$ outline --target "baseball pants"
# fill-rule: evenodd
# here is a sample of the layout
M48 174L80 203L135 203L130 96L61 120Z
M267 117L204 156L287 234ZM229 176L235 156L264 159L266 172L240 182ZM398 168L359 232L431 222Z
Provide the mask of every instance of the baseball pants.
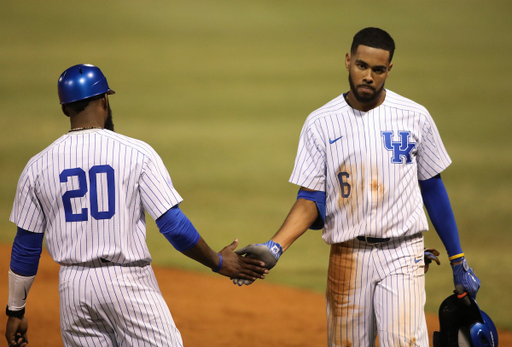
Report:
M374 347L378 333L380 347L391 347L408 346L428 347L428 334L424 310L425 299L424 274L424 247L422 233L412 236L395 238L383 243L370 244L356 239L331 246L326 299L328 326L328 347Z
M61 332L64 346L114 346L118 347L137 346L165 346L174 347L183 346L181 335L174 322L168 307L159 289L153 270L150 265L142 266L121 266L108 263L95 262L84 266L61 266L59 276L59 287L61 318Z

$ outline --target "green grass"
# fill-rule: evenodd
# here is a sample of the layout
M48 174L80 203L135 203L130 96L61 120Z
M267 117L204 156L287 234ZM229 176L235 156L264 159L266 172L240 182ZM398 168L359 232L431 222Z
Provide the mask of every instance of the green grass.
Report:
M184 201L182 208L211 246L218 250L238 237L242 244L265 241L278 229L294 201L297 188L287 182L292 168L299 134L306 115L348 88L343 60L355 32L366 26L381 26L390 32L397 42L393 68L386 87L425 105L434 117L454 163L443 175L457 219L464 249L483 285L477 301L499 326L512 330L510 289L512 284L510 218L512 210L512 164L509 108L511 71L506 63L512 54L512 4L507 1L388 1L344 2L331 0L309 1L147 1L72 2L60 1L3 2L0 14L0 176L0 242L12 242L15 227L8 222L17 180L27 160L69 129L67 120L60 112L56 90L57 78L68 66L86 62L101 66L116 94L111 99L117 131L147 141L161 154ZM310 231L293 245L268 277L270 281L324 292L328 250L317 231ZM148 218L148 242L156 264L209 272L172 249ZM427 275L427 310L436 313L440 302L452 292L451 275L445 255L442 264ZM433 230L426 233L427 244L444 250Z

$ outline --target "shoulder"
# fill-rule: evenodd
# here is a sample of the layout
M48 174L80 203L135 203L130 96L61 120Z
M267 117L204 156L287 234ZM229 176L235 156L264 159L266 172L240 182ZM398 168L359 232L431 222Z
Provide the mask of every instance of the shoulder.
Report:
M53 160L51 154L57 147L58 149L60 145L66 141L67 135L66 133L54 141L54 142L38 153L32 157L30 159L27 163L21 176L28 174L32 169L38 170L39 163L42 161L49 161Z
M416 112L422 114L429 114L428 110L422 105L410 99L396 93L390 90L386 90L386 98L383 105L392 108L394 108L405 111L409 111Z
M349 105L345 102L344 94L341 94L324 105L309 114L305 121L305 125L316 123L326 118L332 117L338 114L342 113L351 109Z
M128 148L141 154L145 156L154 157L154 156L159 157L155 149L150 145L144 141L131 137L118 133L105 129L97 132L98 135L105 138L121 147Z

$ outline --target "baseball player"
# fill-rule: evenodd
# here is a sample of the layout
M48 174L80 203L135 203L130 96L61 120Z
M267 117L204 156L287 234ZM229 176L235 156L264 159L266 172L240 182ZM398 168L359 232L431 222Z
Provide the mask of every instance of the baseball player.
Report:
M29 161L20 177L10 220L17 225L17 233L13 244L9 275L6 336L9 346L24 346L28 343L25 307L27 297L37 271L44 236L49 254L60 265L59 286L62 337L65 346L183 346L182 339L159 289L151 264L151 257L146 244L145 211L155 220L161 232L178 251L223 275L251 280L262 278L267 271L260 260L241 257L233 252L237 245L237 239L218 253L210 248L179 208L182 199L174 187L168 172L158 154L146 143L114 132L109 97L113 93L103 73L95 65L75 65L63 72L58 81L58 92L63 113L70 118L71 129Z
M280 229L267 243L246 246L236 252L261 259L271 268L296 239L309 229L323 229L322 238L331 246L328 273L326 299L328 326L328 346L374 346L378 334L381 347L412 346L428 347L428 337L424 310L425 298L424 275L424 245L422 233L428 229L425 206L432 222L446 249L452 265L455 285L461 285L474 299L481 283L469 266L462 251L453 212L440 174L451 162L432 117L422 106L383 87L393 65L394 41L387 32L377 28L366 28L355 34L350 52L346 54L345 65L349 73L350 90L310 114L303 127L300 137L298 151L290 181L300 187L296 201ZM248 284L252 281L233 279L236 284Z

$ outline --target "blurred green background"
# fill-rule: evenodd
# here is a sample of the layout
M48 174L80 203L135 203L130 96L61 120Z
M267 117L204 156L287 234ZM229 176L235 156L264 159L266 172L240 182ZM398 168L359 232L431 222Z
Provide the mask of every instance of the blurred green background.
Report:
M68 121L60 111L56 90L58 75L68 67L82 62L100 66L117 94L111 98L116 131L148 142L160 153L184 201L182 208L213 249L220 249L237 237L242 244L267 241L278 229L295 200L297 187L287 182L292 169L300 130L308 113L349 89L343 60L355 32L366 26L383 27L397 42L393 70L385 86L426 106L434 118L454 163L443 174L459 226L464 252L483 284L477 301L499 327L512 330L511 212L512 208L512 145L510 108L512 71L508 61L512 55L512 3L508 1L408 1L402 0L351 2L322 0L312 1L225 0L209 1L1 1L0 15L0 242L11 243L16 229L8 220L18 178L27 160L69 129ZM266 280L324 292L329 247L323 243L319 231L309 231L290 248ZM425 243L442 251L443 264L427 273L427 311L436 314L441 301L452 293L452 277L444 248L433 231L428 231ZM148 217L148 242L156 264L212 273L174 250Z

